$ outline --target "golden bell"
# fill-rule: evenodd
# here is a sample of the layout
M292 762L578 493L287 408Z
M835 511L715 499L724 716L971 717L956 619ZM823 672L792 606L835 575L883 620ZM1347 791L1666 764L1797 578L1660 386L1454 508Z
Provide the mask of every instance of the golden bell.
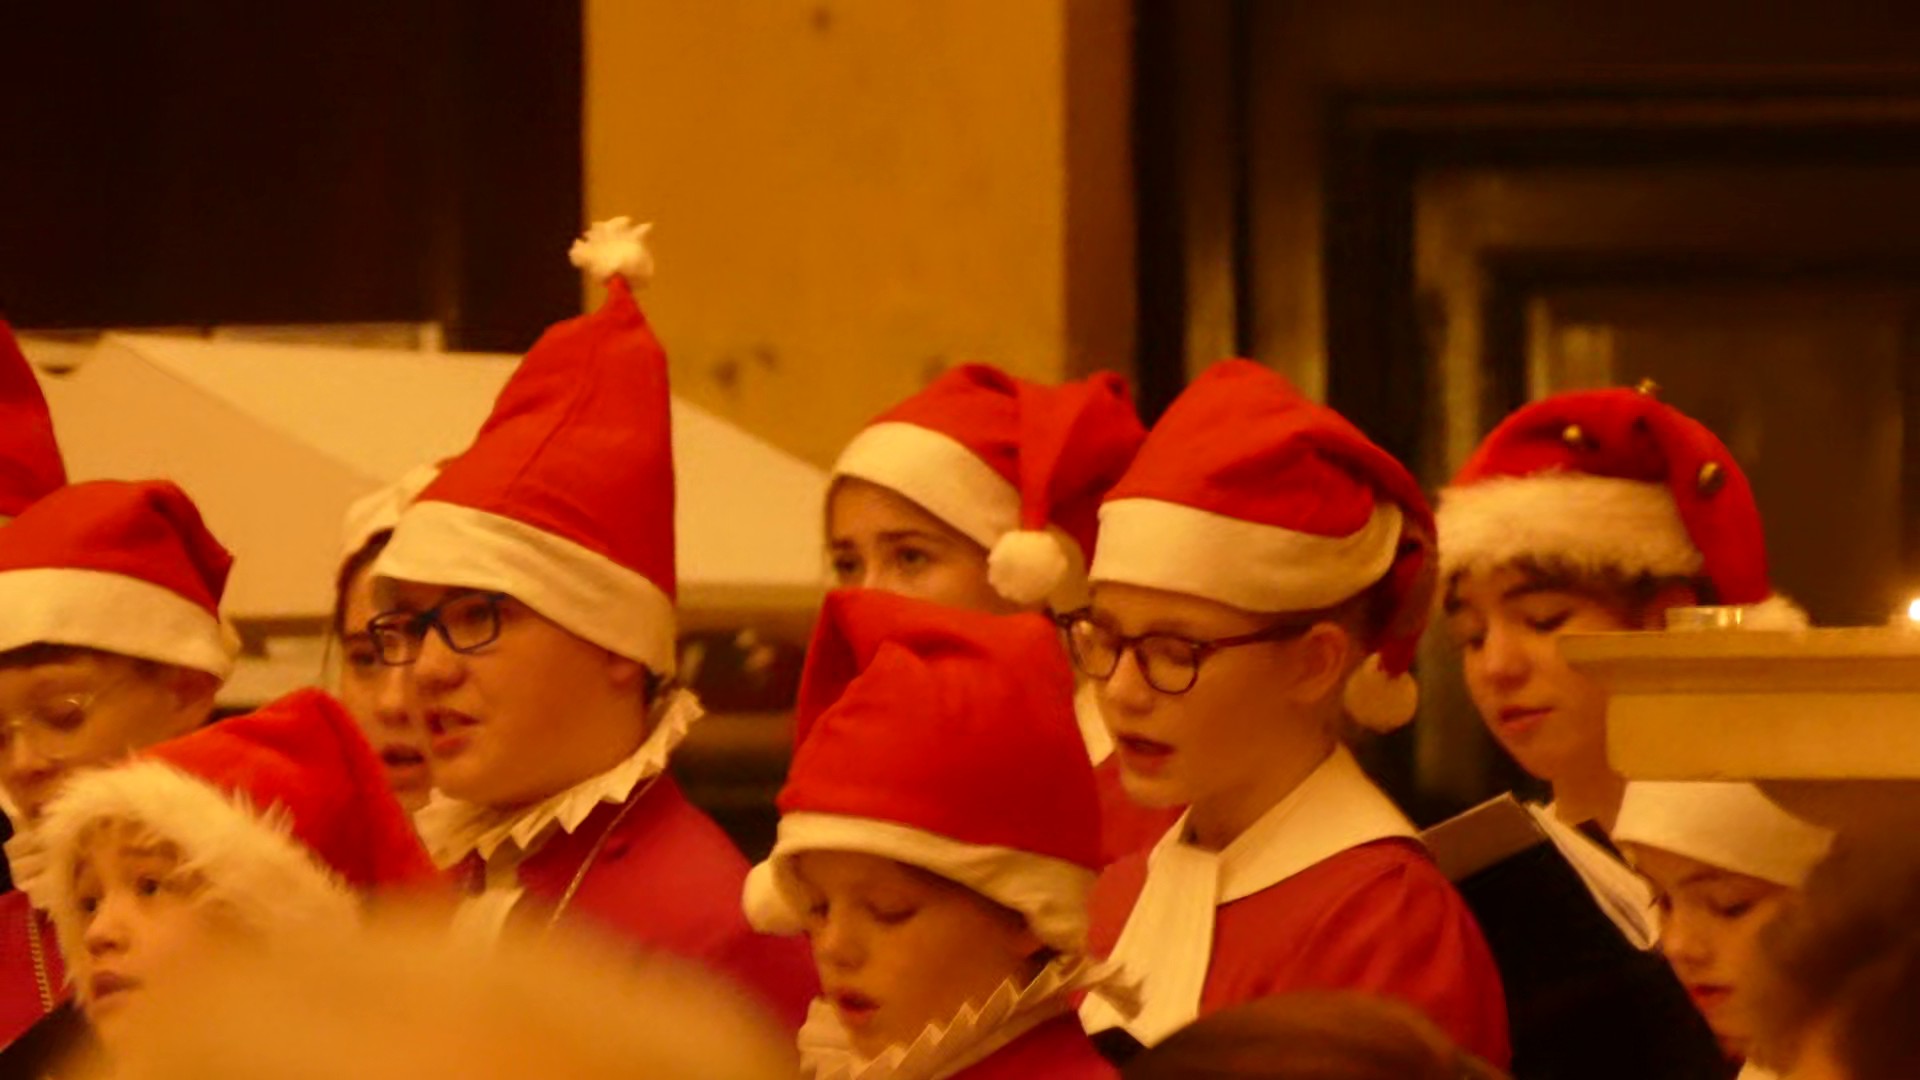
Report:
M1637 393L1657 399L1663 390L1656 381L1649 377L1640 379L1635 388Z
M1707 462L1701 466L1697 477L1696 486L1699 494L1705 497L1711 497L1724 487L1727 477L1726 469L1717 462Z
M1589 449L1590 443L1584 430L1579 424L1570 424L1562 431L1562 440L1570 447L1577 450Z

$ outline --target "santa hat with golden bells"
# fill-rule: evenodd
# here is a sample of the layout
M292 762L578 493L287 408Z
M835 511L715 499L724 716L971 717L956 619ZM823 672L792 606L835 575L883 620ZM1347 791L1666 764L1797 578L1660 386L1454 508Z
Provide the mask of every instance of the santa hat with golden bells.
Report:
M1045 604L1058 612L1084 605L1086 565L1094 550L1099 500L1125 469L1146 435L1123 379L1110 372L1055 387L1019 379L988 365L958 366L877 418L848 445L834 467L834 476L862 479L904 496L989 550L989 580L999 594L1020 605Z
M1718 868L1791 888L1799 888L1830 848L1834 832L1789 813L1752 784L1724 782L1634 782L1628 783L1615 829L1611 835L1613 842L1659 849Z
M0 320L0 524L20 514L29 505L66 484L66 473L55 438L48 406L31 367L4 318Z
M383 891L431 892L440 880L402 808L391 793L379 760L344 707L320 691L305 689L242 717L227 719L144 751L126 763L76 775L50 805L40 832L49 856L50 909L66 956L85 948L75 877L85 844L100 823L121 823L178 849L182 866L201 877L208 898L253 930L323 931L353 926L361 897Z
M796 710L796 751L778 805L782 814L772 854L750 874L743 902L749 921L762 932L799 933L805 908L790 866L794 856L813 849L870 853L928 870L1022 914L1037 937L1065 954L1085 952L1090 892L1101 864L1099 796L1072 710L1073 678L1052 623L1039 614L996 615L953 609L873 590L845 589L829 594L812 642Z
M597 311L556 324L539 339L507 382L470 448L449 461L403 510L375 569L379 578L505 592L567 631L667 677L674 673L676 654L675 494L666 354L634 299L632 286L651 277L654 262L644 242L650 227L618 218L595 224L570 252L574 264L607 281L607 299Z
M233 558L207 528L192 500L172 482L92 481L69 485L37 501L0 531L0 653L36 643L80 647L206 672L224 680L231 673L240 643L218 613Z
M1659 399L1650 383L1637 390L1621 388L1567 392L1524 406L1495 427L1440 496L1438 513L1443 573L1532 559L1574 571L1693 580L1711 587L1703 602L1747 608L1745 626L1787 628L1806 625L1806 614L1771 588L1760 513L1748 480L1725 445L1703 425Z
M1345 687L1345 709L1356 722L1371 730L1390 731L1413 719L1419 695L1409 669L1428 618L1434 583L1433 523L1428 505L1411 473L1338 413L1305 397L1281 375L1248 360L1226 360L1211 366L1184 391L1152 430L1133 465L1105 499L1092 579L1182 593L1262 614L1315 612L1333 608L1377 587L1386 591L1380 607L1388 613L1371 655Z

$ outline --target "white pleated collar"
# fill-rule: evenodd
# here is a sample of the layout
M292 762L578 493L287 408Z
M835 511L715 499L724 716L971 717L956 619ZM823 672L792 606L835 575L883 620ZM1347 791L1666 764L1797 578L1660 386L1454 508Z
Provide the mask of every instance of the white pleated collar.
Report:
M854 1049L835 1009L824 999L816 999L798 1036L803 1080L942 1080L981 1062L1045 1022L1070 1013L1075 995L1086 992L1109 998L1129 1012L1134 1005L1133 990L1118 966L1082 956L1052 960L1024 989L1010 978L981 1005L968 1004L947 1024L930 1024L912 1044L892 1046L875 1058L864 1058Z
M657 709L655 728L634 753L610 769L539 802L509 810L459 800L436 790L425 807L415 814L415 823L435 863L444 869L456 865L474 853L489 861L502 846L511 843L520 857L531 852L555 826L570 835L601 804L623 804L640 785L665 771L672 754L705 712L693 692L676 687Z

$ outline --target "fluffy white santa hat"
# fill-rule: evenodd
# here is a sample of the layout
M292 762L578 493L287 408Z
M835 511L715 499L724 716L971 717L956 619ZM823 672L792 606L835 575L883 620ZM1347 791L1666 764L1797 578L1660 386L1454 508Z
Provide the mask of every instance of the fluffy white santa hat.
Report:
M834 476L862 479L902 495L989 550L989 580L999 594L1020 605L1045 604L1058 612L1072 610L1085 604L1087 561L1094 551L1099 500L1124 471L1146 435L1123 379L1109 372L1061 385L1045 385L1013 377L991 366L972 364L949 370L922 391L879 416L848 445L834 466Z
M1190 385L1157 423L1128 472L1108 495L1100 513L1100 545L1091 572L1092 581L1121 583L1187 594L1265 615L1330 609L1381 585L1387 614L1373 654L1348 682L1345 706L1355 721L1372 730L1393 730L1413 718L1419 694L1409 670L1430 612L1433 583L1433 523L1428 504L1410 472L1339 414L1306 398L1283 377L1249 360L1228 360L1213 365Z
M505 385L473 444L443 467L403 511L375 567L379 578L505 592L570 632L667 677L674 673L676 656L675 494L666 354L634 299L632 288L652 276L653 260L644 242L650 227L619 218L595 224L570 252L574 263L607 282L607 299L597 311L557 324L540 338Z
M33 503L66 484L65 468L55 439L51 416L37 379L6 320L0 318L0 524L18 515Z
M1615 389L1566 392L1525 406L1496 426L1441 495L1437 514L1443 574L1530 559L1581 572L1690 579L1711 586L1702 602L1751 608L1748 625L1805 626L1805 613L1771 588L1760 514L1749 482L1726 446L1705 426L1659 400L1652 390Z
M1084 954L1088 924L1087 902L1101 862L1099 806L1094 779L1072 710L1073 679L1052 623L1038 614L999 616L953 609L882 592L852 589L829 594L812 643L796 712L796 752L778 804L782 814L772 854L749 877L743 904L750 922L763 932L798 933L805 908L791 867L794 855L817 850L862 852L916 866L958 883L1024 916L1035 936L1065 954Z
M0 653L35 643L87 648L202 671L224 680L231 673L239 642L218 615L232 561L231 555L210 533L191 499L172 482L93 481L66 486L33 504L0 531Z
M1813 868L1824 858L1833 840L1832 831L1791 815L1752 784L1724 782L1635 782L1628 784L1612 839L1617 843L1659 849L1718 868L1792 888L1799 888Z
M77 774L48 808L39 833L47 852L49 906L64 954L77 957L84 948L85 926L76 893L76 874L96 827L110 822L128 826L178 849L182 867L204 882L203 898L252 930L318 930L353 925L361 896L380 890L431 890L439 880L408 819L389 789L380 763L344 707L320 691L307 690L152 748L122 765Z

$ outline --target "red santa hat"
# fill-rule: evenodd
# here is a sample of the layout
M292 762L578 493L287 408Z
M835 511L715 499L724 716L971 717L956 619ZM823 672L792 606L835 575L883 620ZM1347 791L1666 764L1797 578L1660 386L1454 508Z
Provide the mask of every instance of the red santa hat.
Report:
M573 634L668 676L675 670L675 498L666 354L634 299L630 284L651 277L652 259L643 241L650 227L619 218L594 225L570 253L574 263L607 281L608 297L599 310L555 325L533 346L502 391L473 444L443 468L401 515L375 569L381 578L504 592Z
M1146 435L1123 379L1109 372L1057 387L1033 383L984 365L966 365L947 372L925 389L878 417L847 446L834 467L834 476L862 479L901 494L989 550L989 580L1001 595L1023 606L1045 602L1056 610L1070 610L1085 603L1085 568L1094 548L1099 500L1124 471Z
M0 319L0 523L21 513L29 505L66 484L66 475L54 434L51 417L39 383L5 319Z
M124 823L178 848L182 866L203 878L206 900L220 905L250 929L301 931L353 925L361 895L380 890L430 889L439 879L404 812L391 793L378 759L343 706L322 692L306 689L245 716L224 720L146 751L126 764L78 774L49 807L40 831L49 856L50 908L66 955L79 955L84 929L75 891L75 871L96 824Z
M224 680L231 672L239 644L217 612L233 558L208 530L192 500L174 483L157 481L95 481L69 485L38 501L0 531L0 653L33 644L76 646L208 672Z
M1707 601L1728 605L1766 605L1754 616L1775 625L1805 625L1804 613L1771 589L1760 514L1749 482L1725 445L1708 428L1644 390L1614 389L1568 392L1524 406L1495 427L1441 495L1438 516L1444 574L1532 558L1579 571L1694 579L1712 586Z
M1814 867L1824 858L1833 840L1833 832L1790 814L1752 784L1721 782L1635 782L1628 784L1612 839L1617 843L1659 849L1719 868L1792 888L1800 887Z
M813 850L864 852L916 866L951 880L1025 916L1035 935L1064 953L1084 952L1088 897L1101 862L1099 810L1095 782L1072 712L1073 679L1051 622L1037 614L998 616L958 610L871 590L842 590L829 594L811 645L796 714L798 747L778 803L782 815L772 855L749 876L744 905L750 921L763 932L798 933L803 909L790 864L794 855Z
M1358 723L1375 730L1391 730L1413 718L1418 689L1408 672L1428 617L1433 589L1433 525L1429 506L1409 471L1339 414L1302 396L1284 377L1248 360L1227 360L1211 366L1182 393L1151 432L1137 459L1101 507L1100 547L1092 569L1092 581L1122 583L1196 596L1259 614L1309 612L1332 608L1386 582L1388 616L1370 658L1346 685L1346 709Z

